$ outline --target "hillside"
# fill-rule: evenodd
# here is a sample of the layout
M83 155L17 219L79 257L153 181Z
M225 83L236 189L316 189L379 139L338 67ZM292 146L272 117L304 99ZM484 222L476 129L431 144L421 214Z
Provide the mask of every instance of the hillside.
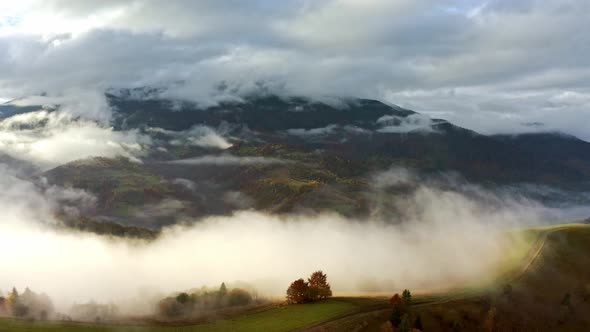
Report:
M420 315L425 331L486 331L490 332L521 331L580 331L590 329L590 321L585 313L590 309L590 287L587 281L590 228L588 225L573 224L529 230L538 240L531 248L528 256L514 272L498 280L493 286L480 289L459 290L438 294L425 294L416 296L413 312ZM388 331L388 321L391 311L390 307L367 311L318 324L307 331Z
M432 119L396 106L390 106L375 100L357 99L340 100L338 104L310 101L303 98L251 97L240 103L223 103L215 107L203 108L187 102L181 103L163 99L135 100L109 95L111 104L117 111L116 127L121 128L149 127L175 131L186 130L198 124L220 129L243 144L258 146L265 144L280 144L299 147L307 153L320 149L324 153L362 164L365 170L384 168L394 164L410 165L422 171L429 172L454 170L475 181L506 182L531 182L555 185L572 185L590 174L590 170L585 167L589 161L590 143L575 139L568 139L558 134L526 135L511 139L501 136L486 136L454 125L444 120Z
M448 174L493 190L509 187L523 195L552 204L560 204L575 196L577 202L585 196L575 194L590 189L590 143L565 135L548 133L511 136L486 136L439 119L433 119L410 110L369 99L334 99L315 101L299 97L253 96L240 101L224 102L212 107L203 107L191 102L165 99L149 94L141 98L127 89L106 95L114 112L112 124L116 131L135 130L150 142L134 162L120 158L93 158L64 164L36 176L47 180L49 184L82 189L97 197L96 209L85 211L84 217L93 222L106 222L155 230L180 220L227 214L237 210L250 208L275 213L314 212L329 211L356 218L374 217L375 192L373 176L391 168L404 167L416 173L420 181L438 182ZM2 109L6 116L33 111L38 108L3 104ZM380 193L392 199L406 195L412 187L390 189ZM554 189L541 192L536 189L520 192L522 183ZM459 191L449 182L440 184ZM57 106L47 109L51 112L58 110ZM21 162L6 156L12 163ZM68 223L79 224L75 219Z

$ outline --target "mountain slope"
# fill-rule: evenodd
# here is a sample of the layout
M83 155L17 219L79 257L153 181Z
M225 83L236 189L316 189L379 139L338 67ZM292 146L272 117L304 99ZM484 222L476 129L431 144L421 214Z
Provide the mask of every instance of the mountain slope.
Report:
M575 139L566 140L562 136L546 134L542 142L532 142L525 137L513 139L499 136L486 136L464 129L442 120L431 120L412 111L386 105L374 100L346 100L336 106L306 100L302 98L282 99L274 96L248 99L243 103L227 103L203 109L187 102L175 106L171 100L128 100L110 95L110 102L119 113L115 124L120 128L155 127L171 130L185 130L196 125L203 125L224 130L227 134L246 144L269 143L300 146L309 151L318 149L345 159L359 161L368 170L381 169L397 163L412 166L424 171L457 171L475 181L504 182L536 182L554 185L572 185L590 175L588 152L590 148L590 143ZM548 146L560 153L556 154L546 151ZM580 152L587 157L581 159L577 156Z
M97 205L93 211L89 211L83 216L97 220L154 229L185 219L189 220L251 208L276 213L332 211L348 216L365 217L372 214L376 196L402 197L413 190L412 186L396 188L376 195L373 175L394 167L406 167L416 171L420 181L449 173L457 173L466 180L490 187L514 186L525 182L576 192L590 189L586 180L590 175L590 143L564 135L548 134L534 134L515 136L486 136L439 119L431 119L418 113L372 100L348 99L319 102L297 97L283 98L275 96L249 97L240 102L227 102L204 108L190 102L153 98L133 99L130 94L108 94L107 98L114 111L113 124L115 130L133 129L151 139L139 163L123 159L95 158L66 164L41 174L51 184L82 189L97 197Z

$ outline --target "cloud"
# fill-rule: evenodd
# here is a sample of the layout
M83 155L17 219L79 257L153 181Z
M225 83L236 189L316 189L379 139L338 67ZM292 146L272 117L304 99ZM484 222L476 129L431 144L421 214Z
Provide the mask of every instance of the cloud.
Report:
M107 103L104 93L96 90L83 90L75 88L71 88L66 90L63 94L49 96L45 95L34 95L26 96L8 101L3 105L24 108L38 107L39 110L54 110L59 109L62 113L66 113L70 116L75 117L82 117L88 120L92 120L107 125L111 119L112 114L111 109Z
M167 162L171 164L188 165L242 165L261 164L282 163L287 162L278 159L265 157L242 157L226 154L222 155L208 155L192 158L171 161Z
M96 206L97 198L92 194L80 189L72 188L66 188L53 185L48 185L46 178L41 178L41 181L37 185L44 196L51 197L52 209L57 212L62 213L69 217L78 217L83 214L93 210Z
M325 127L324 127L308 129L300 128L295 128L286 130L286 131L289 135L302 136L318 136L331 134L335 132L338 128L338 126L336 125L329 125Z
M484 134L507 134L537 132L562 132L571 134L590 141L590 134L581 120L585 118L590 92L581 92L554 90L524 93L491 92L485 97L481 97L482 91L472 91L470 88L438 91L419 91L393 94L385 99L396 100L400 106L415 109L419 109L424 113L435 118L443 118L457 125L478 131ZM530 123L543 124L542 126L531 126Z
M506 235L506 229L546 221L546 209L533 202L513 199L512 195L492 193L472 185L468 192L417 180L413 173L400 169L376 175L374 180L382 201L393 198L384 194L389 186L411 185L416 188L411 194L391 203L399 208L405 221L400 224L390 223L377 218L366 220L351 220L332 214L279 216L253 211L241 211L229 216L211 217L199 220L184 220L185 224L163 228L161 237L148 243L55 229L53 225L60 223L53 218L65 201L92 204L93 198L84 192L55 187L39 186L17 177L12 169L0 165L0 250L3 254L0 288L4 289L29 287L49 294L61 311L69 308L73 302L85 302L91 299L101 302L117 302L125 312L150 312L155 306L147 298L204 285L217 285L221 282L244 282L256 287L261 295L282 298L286 287L293 279L321 268L327 272L336 295L354 292L397 291L404 288L427 290L450 287L490 278L511 249L511 240ZM182 208L182 202L165 201L162 206L170 212ZM226 201L245 200L239 193L227 193ZM568 209L558 216L566 219ZM573 213L589 213L587 209Z
M7 98L46 92L50 95L76 94L71 89L103 91L108 88L150 85L170 87L166 96L188 99L207 105L260 89L259 81L273 92L311 96L356 96L382 99L432 115L438 112L448 119L487 133L527 131L520 123L545 122L548 129L564 131L590 139L580 120L588 118L586 101L578 99L554 100L564 94L590 95L589 45L588 21L584 15L590 8L586 1L550 1L528 0L513 2L502 0L444 3L438 1L332 0L319 3L294 0L277 3L263 0L237 4L226 1L170 1L164 7L157 1L143 0L126 3L115 1L86 1L82 4L58 0L32 1L3 4L0 31L0 96ZM219 91L221 81L227 89Z
M156 204L152 204L146 205L140 208L134 213L134 217L146 220L152 220L156 217L173 216L178 216L185 208L185 202L180 201L172 199L164 199Z
M483 215L492 214L496 215L498 222L511 220L515 214L523 213L522 220L526 225L532 222L538 224L580 220L586 219L590 213L588 193L583 193L558 189L531 183L524 183L491 187L483 187L469 182L461 174L452 172L434 175L426 175L415 172L409 169L398 167L372 174L369 180L370 189L366 196L371 205L371 214L373 219L382 220L404 224L413 219L428 220L432 217L425 217L423 213L430 214L429 204L441 204L445 206L440 213L446 213L447 209L457 212L471 209L476 210ZM527 214L532 212L536 216L531 220ZM391 192L398 194L397 199L392 199ZM455 205L459 201L461 206Z
M342 133L343 132L355 134L368 134L372 131L356 126L349 125L343 126L333 124L325 127L321 127L308 129L302 128L292 128L285 131L289 135L298 136L306 138L311 138L329 135Z
M196 192L197 190L197 186L195 182L187 179L181 178L176 178L178 179L173 179L171 182L174 184L179 185L187 189L192 192Z
M163 134L171 138L170 143L171 145L180 146L197 146L205 148L215 148L225 150L233 145L227 140L213 129L209 127L201 125L196 125L189 129L182 131L172 131L159 128L149 128L148 131L155 133Z
M411 185L415 184L418 180L417 175L407 169L403 168L396 168L374 174L371 180L371 186L378 190L382 190L392 186L407 185Z
M0 287L28 287L49 293L60 308L66 308L74 301L96 300L123 303L136 296L140 289L165 293L196 287L240 280L254 285L262 295L282 297L286 286L292 279L321 268L327 272L336 294L359 291L391 291L406 287L425 289L447 287L490 276L509 249L503 229L511 225L521 225L523 221L533 221L537 216L534 207L518 205L519 209L486 208L460 194L424 187L406 201L408 219L405 225L396 225L375 221L348 220L336 215L327 214L308 216L273 216L259 212L243 211L231 216L211 217L186 225L165 228L161 237L151 243L140 243L106 238L90 234L60 232L46 226L55 223L52 217L55 206L55 196L40 190L30 183L10 176L4 171L0 177L3 190L0 194L0 250L8 254L3 256L3 272L0 276ZM153 310L152 303L144 302L141 311ZM170 202L171 208L176 208L176 203Z
M432 132L436 132L432 126L434 121L427 116L420 114L411 114L411 115L404 117L389 115L383 116L377 120L377 124L381 127L376 131L383 133L398 133L421 132L427 133Z
M144 147L150 144L149 137L142 135L137 130L125 131L117 131L93 121L79 119L66 111L59 111L51 112L43 110L13 116L0 122L0 151L5 153L15 158L32 162L43 169L48 169L74 160L97 156L110 157L122 156L132 158L141 155L144 151Z

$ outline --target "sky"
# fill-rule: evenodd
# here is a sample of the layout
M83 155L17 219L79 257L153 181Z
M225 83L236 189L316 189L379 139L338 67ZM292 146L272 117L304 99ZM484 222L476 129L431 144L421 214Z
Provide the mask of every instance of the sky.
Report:
M327 0L177 1L136 0L132 1L0 0L0 101L42 93L68 98L84 96L110 88L147 86L168 87L167 96L211 104L231 94L247 94L262 88L276 93L314 97L334 96L375 98L488 134L536 131L561 131L589 140L590 102L590 2L585 0ZM221 93L218 86L229 87Z

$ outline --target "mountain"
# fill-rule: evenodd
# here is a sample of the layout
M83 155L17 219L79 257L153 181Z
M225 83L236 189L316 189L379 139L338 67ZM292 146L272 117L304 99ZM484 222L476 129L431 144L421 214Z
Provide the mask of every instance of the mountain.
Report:
M558 160L564 165L568 166L567 170L576 169L580 176L577 180L586 181L585 176L589 170L590 156L590 144L576 137L560 133L527 133L518 135L496 135L495 138L515 147L525 150L534 155L539 159L548 162L554 160Z
M196 125L203 125L215 128L223 127L226 133L238 139L242 148L236 152L244 154L247 146L258 147L262 144L278 144L288 146L296 146L303 151L321 150L325 156L340 158L355 163L362 168L357 173L388 167L393 164L408 165L425 172L457 171L472 181L507 182L531 182L555 185L576 185L590 174L588 168L590 143L577 139L558 134L531 134L511 137L503 136L485 136L438 119L429 119L415 112L373 100L361 99L342 100L336 105L310 101L303 98L281 98L274 96L259 98L248 98L242 103L227 103L203 109L192 103L176 104L172 101L159 99L145 100L131 100L110 95L109 98L118 115L114 125L118 128L154 127L173 131L186 130Z
M108 223L156 230L171 223L213 215L227 214L240 209L249 208L276 213L333 211L348 216L363 217L373 214L376 194L373 175L394 167L409 167L424 181L445 174L459 174L464 180L492 188L516 186L525 183L557 188L561 200L564 192L581 192L590 189L590 143L563 134L545 133L512 136L502 135L486 136L440 119L432 119L410 110L369 99L337 99L315 101L300 97L254 96L205 108L191 102L165 99L153 94L141 97L136 93L110 93L106 96L114 112L112 124L116 131L134 129L150 138L151 144L139 163L125 159L94 158L65 164L36 176L56 185L83 189L97 196L96 208L84 214L86 228L96 229L96 223ZM379 195L402 196L412 189L411 185L393 188ZM79 219L70 220L69 224L79 225Z

